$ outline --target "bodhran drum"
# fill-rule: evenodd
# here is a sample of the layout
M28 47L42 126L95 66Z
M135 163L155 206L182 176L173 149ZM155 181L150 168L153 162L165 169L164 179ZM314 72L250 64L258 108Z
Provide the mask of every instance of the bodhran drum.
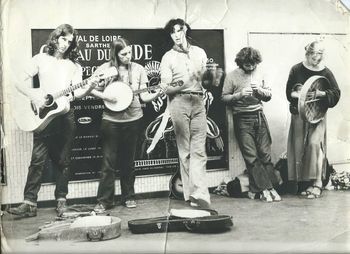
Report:
M304 84L301 89L300 94L298 105L298 110L300 115L302 119L312 124L316 124L323 119L328 109L328 107L323 98L316 98L316 89L321 91L325 91L326 89L330 88L330 84L328 79L322 76L315 75L309 78Z

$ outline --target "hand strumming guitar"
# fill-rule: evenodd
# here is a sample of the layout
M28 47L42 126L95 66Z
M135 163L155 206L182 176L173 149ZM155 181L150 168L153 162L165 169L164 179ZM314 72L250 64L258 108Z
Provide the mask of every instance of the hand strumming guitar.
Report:
M42 90L38 89L29 89L27 95L30 99L32 103L33 103L39 108L41 108L45 106L47 102L46 97L47 94Z

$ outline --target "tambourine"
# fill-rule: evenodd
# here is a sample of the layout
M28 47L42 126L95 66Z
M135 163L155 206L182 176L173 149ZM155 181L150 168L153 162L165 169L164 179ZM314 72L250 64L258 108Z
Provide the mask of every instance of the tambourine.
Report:
M301 89L298 104L298 110L300 115L302 119L308 122L313 124L317 123L323 119L328 109L327 105L322 98L316 98L316 90L324 91L330 88L330 83L328 79L322 76L315 75L309 78L304 84Z

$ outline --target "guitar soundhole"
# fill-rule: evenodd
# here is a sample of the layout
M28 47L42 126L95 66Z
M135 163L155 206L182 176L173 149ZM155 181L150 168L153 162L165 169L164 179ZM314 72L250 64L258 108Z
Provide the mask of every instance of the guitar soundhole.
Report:
M47 94L45 98L45 106L48 107L52 106L54 102L53 96L49 94Z
M56 102L54 102L51 106L47 107L40 108L39 113L39 118L41 119L45 118L48 113L53 110L57 109L58 107Z

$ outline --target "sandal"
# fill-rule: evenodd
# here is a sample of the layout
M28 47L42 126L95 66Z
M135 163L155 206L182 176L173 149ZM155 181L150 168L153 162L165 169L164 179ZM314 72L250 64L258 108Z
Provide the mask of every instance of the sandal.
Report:
M313 189L309 195L307 195L307 198L310 199L320 198L322 193L322 188L318 186L313 186Z
M308 188L300 193L301 196L307 196L311 194L312 194L313 188L313 186L309 186Z

